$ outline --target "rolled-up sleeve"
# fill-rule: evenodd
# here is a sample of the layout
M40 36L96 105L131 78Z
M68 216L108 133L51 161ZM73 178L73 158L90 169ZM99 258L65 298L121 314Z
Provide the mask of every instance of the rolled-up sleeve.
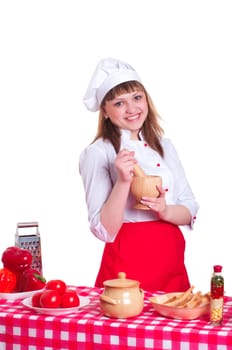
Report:
M110 151L106 152L103 144L94 143L90 145L80 154L79 163L79 171L82 178L83 184L85 191L86 201L88 212L88 218L91 232L99 239L106 242L110 240L108 236L108 233L100 221L100 213L101 209L108 197L111 191L113 186L110 174L110 161L108 157L109 152ZM112 146L108 145L108 149ZM104 146L107 147L107 144Z
M184 227L192 229L196 219L197 213L199 209L199 205L196 200L191 188L189 184L183 167L176 150L172 143L169 139L165 139L164 147L165 151L165 160L173 174L175 186L174 194L174 198L175 204L184 206L188 208L190 212L192 217L190 225L187 225Z

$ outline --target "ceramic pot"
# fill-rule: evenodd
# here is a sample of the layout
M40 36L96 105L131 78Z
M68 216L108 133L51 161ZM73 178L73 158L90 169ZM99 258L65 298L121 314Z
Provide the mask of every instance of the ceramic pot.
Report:
M162 180L160 176L148 175L144 176L134 176L132 180L131 187L131 192L135 198L136 199L136 203L133 207L137 209L149 210L150 208L140 203L142 196L157 197L158 197L159 193L157 189L156 190L156 185L162 185Z
M144 294L143 290L139 288L139 282L135 280L126 279L126 274L122 272L118 274L118 279L108 280L104 282L104 290L100 297L100 302L101 308L105 316L116 318L127 318L132 317L138 315L142 312L144 304Z

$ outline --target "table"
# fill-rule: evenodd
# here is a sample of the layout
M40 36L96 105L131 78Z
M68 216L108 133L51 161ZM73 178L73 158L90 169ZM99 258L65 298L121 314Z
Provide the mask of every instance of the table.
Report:
M99 295L102 291L100 288L82 287L76 287L78 294L89 298L90 303L72 314L61 316L42 315L26 308L22 305L21 300L12 301L0 300L0 350L106 350L143 350L147 349L195 350L227 350L232 349L232 297L225 297L224 318L223 326L214 327L209 324L207 315L202 319L187 321L169 319L158 315L148 299L152 294L145 292L145 300L144 309L141 315L128 319L112 319L104 316L101 311L99 301Z

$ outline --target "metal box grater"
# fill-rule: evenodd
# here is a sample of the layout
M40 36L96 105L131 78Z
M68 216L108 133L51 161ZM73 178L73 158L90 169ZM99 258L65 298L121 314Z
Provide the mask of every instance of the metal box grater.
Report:
M32 256L32 268L37 269L42 275L42 261L41 244L41 240L38 226L38 222L22 222L17 224L16 232L15 237L15 245L19 247L20 248L27 249L31 252Z

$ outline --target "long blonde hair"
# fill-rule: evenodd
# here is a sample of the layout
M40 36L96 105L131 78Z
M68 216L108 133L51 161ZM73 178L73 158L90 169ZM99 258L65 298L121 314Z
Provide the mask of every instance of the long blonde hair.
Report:
M93 141L93 142L100 138L102 138L111 142L115 149L116 153L118 153L120 149L121 137L121 133L119 127L113 124L109 118L105 119L103 112L103 108L106 101L113 100L117 96L123 93L128 93L132 92L136 90L143 91L146 97L148 105L148 114L146 119L141 129L141 133L149 146L156 151L163 157L164 153L163 148L161 144L161 138L164 133L163 129L159 123L160 116L157 112L152 100L142 84L136 81L128 81L120 84L113 88L107 93L102 102L101 107L99 114L98 127L97 133Z

